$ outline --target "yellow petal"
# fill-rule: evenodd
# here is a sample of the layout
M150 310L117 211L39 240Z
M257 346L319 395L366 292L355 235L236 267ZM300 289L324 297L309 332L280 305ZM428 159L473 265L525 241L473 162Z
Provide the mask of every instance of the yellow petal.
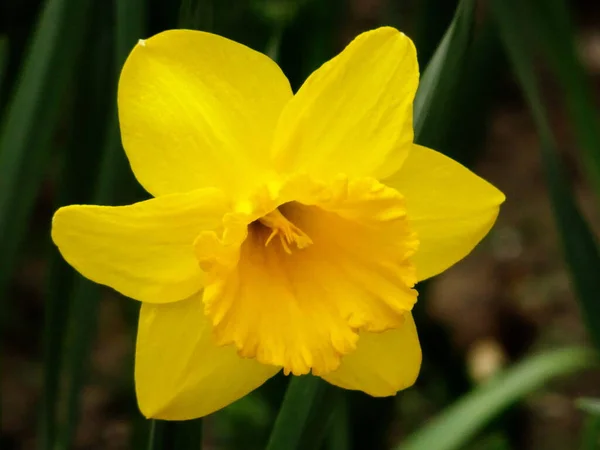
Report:
M322 376L326 381L343 388L362 391L370 395L378 397L395 395L399 391L413 385L419 373L422 356L416 329L411 313L405 313L405 323L399 328L381 333L361 332L356 350L352 353L343 357L340 367L335 371Z
M407 155L413 140L412 117L412 105L419 78L415 47L408 37L392 28L386 27L361 34L339 55L325 64L310 76L284 110L276 132L274 154L277 167L284 171L302 170L322 180L342 172L350 176L372 176L382 178L396 172Z
M436 151L420 146L415 145L401 169L384 183L396 189L405 196L411 228L417 233L420 243L419 250L412 258L417 270L417 276L420 281L442 272L466 256L488 232L494 223L499 211L499 206L505 199L504 195L496 188L458 163Z
M320 192L308 183L299 183L295 198L305 202L285 202L276 210L251 223L246 234L227 228L226 237L238 236L240 248L230 239L219 240L215 233L204 233L196 242L197 256L209 275L204 298L207 313L212 319L217 340L221 344L235 343L243 356L258 358L259 362L283 366L285 371L300 375L312 371L317 374L336 370L341 355L354 351L358 328L379 331L400 326L406 311L411 309L416 299L414 271L409 262L416 246L414 235L407 227L403 199L397 192L370 179L347 180L340 179Z
M204 189L184 194L169 195L122 207L110 207L86 205L74 205L59 209L53 218L52 238L65 260L84 276L95 282L109 286L129 297L146 302L168 302L181 300L197 292L202 288L205 277L194 255L193 242L200 231L218 229L228 206L224 194L214 189Z
M161 33L138 44L131 53L123 68L119 83L118 102L122 141L137 179L153 196L188 191L203 187L214 186L233 193L245 190L267 165L273 133L282 108L292 95L288 81L276 64L266 56L225 38L205 32L184 30L174 30Z
M207 415L226 406L257 388L281 369L276 367L263 365L253 360L240 358L233 347L217 347L214 343L211 325L204 315L201 293L180 302L163 305L143 303L140 314L136 350L135 373L136 389L139 406L143 414L147 417L169 420L186 420Z

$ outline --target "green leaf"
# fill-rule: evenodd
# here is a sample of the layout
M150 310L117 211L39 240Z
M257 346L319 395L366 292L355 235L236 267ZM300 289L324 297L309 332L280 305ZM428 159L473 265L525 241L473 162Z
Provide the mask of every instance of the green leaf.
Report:
M59 180L59 190L55 204L56 208L70 204L80 204L86 202L90 197L100 154L102 149L101 141L104 133L104 127L111 104L106 92L110 87L109 83L112 79L111 53L110 40L94 29L88 34L86 58L80 62L79 76L75 88L75 98L69 120L71 127L70 142L67 144ZM48 263L49 267L45 300L44 355L44 394L42 403L39 448L51 449L55 440L58 391L63 358L63 343L69 308L68 300L75 273L73 269L64 262L57 249L52 245Z
M418 59L422 67L426 67L446 32L456 12L458 4L458 0L422 0L415 4L416 9L413 20L415 25L414 41L418 51ZM402 29L403 24L399 24Z
M65 374L64 411L62 412L63 424L56 449L65 450L70 448L79 413L79 404L81 391L85 378L85 371L96 328L96 323L102 291L101 287L77 275L71 290L72 305L71 304L65 343ZM116 80L121 67L127 55L143 34L145 26L144 4L143 0L115 0L116 25L115 32L115 64L118 69L114 75L114 87L106 95L112 96L113 112L105 131L102 155L97 182L90 202L96 204L113 204L117 202L121 193L124 180L132 176L121 145L116 110Z
M2 91L2 84L4 80L5 72L8 60L9 52L9 45L8 38L4 36L0 36L0 94ZM2 100L0 97L0 105L2 105Z
M588 413L588 417L586 417L583 429L581 435L581 441L580 450L597 450L600 446L600 399L594 398L581 398L576 401L578 408Z
M146 3L144 0L115 0L114 2L116 21L115 35L116 45L116 75L119 76L121 71L122 66L130 52L140 39L143 39L145 31Z
M523 7L527 9L527 22L535 33L536 41L543 51L557 76L573 126L573 130L583 156L583 166L600 199L600 129L598 125L600 118L594 100L594 93L589 79L578 57L574 38L575 31L571 21L571 15L565 0L535 0L528 2L523 2Z
M252 0L250 4L257 13L273 25L278 25L283 26L293 21L299 10L310 0Z
M568 348L552 351L531 357L508 369L489 382L477 388L457 402L412 435L403 443L397 446L395 450L452 450L459 449L466 444L494 418L511 405L526 395L541 387L554 378L590 367L597 363L595 354L589 350L580 348Z
M345 391L340 391L335 402L333 414L332 424L328 438L327 450L351 450L350 438L350 421L348 404L348 400Z
M266 450L301 450L311 448L319 448L325 436L333 411L332 403L335 396L335 388L319 378L311 375L293 376L291 379L273 428Z
M466 82L465 78L469 76L467 62L477 48L472 45L474 2L470 0L461 0L448 27L430 59L432 43L421 33L415 43L426 43L424 52L417 46L419 59L429 59L429 63L422 74L414 105L413 123L416 142L433 148L465 163L464 152L467 146L462 146L456 151L450 140L450 133L458 128L455 124L460 121L461 127L471 112L458 101L463 99L456 93ZM452 346L445 329L430 318L426 312L427 290L428 281L419 284L420 299L413 312L419 327L419 333L424 353L436 355L428 361L432 368L431 374L443 374L439 379L439 387L453 397L460 395L469 389L470 383L460 356ZM431 11L425 15L437 22L445 17L448 5L446 3L438 16ZM423 11L433 8L440 1L436 0L427 0L418 4ZM437 28L439 24L426 25L420 24L422 29L432 27ZM468 85L468 93L473 92L475 84ZM481 44L481 39L474 44ZM480 47L484 52L487 47ZM467 90L463 88L461 93Z
M162 428L161 430L162 424L157 420L150 420L149 435L147 450L160 450L160 446L162 438Z
M594 398L581 398L576 401L577 406L582 410L587 412L591 414L600 416L600 399Z
M181 0L179 12L179 18L178 22L180 27L186 29L195 29L207 31L211 31L214 20L214 8L215 10L214 0L205 0L201 1L197 0Z
M451 24L430 61L421 78L414 103L414 127L415 141L420 144L435 147L440 138L440 130L443 130L448 116L452 114L451 103L457 85L463 72L465 57L470 46L472 34L474 0L461 0Z
M586 418L582 432L582 437L581 441L580 450L597 450L600 446L600 416L596 415L591 415Z
M197 419L180 422L170 422L158 420L152 420L150 426L150 436L148 446L148 450L173 450L171 449L184 450L188 449L198 450L202 450L203 423L202 419Z
M597 271L600 266L600 252L596 238L580 212L563 171L563 165L558 156L557 147L538 87L533 64L533 59L524 30L528 29L527 13L523 9L523 3L513 0L493 0L491 4L504 46L531 112L539 134L540 139L542 160L546 174L550 196L565 258L580 305L583 318L587 326L588 331L597 348L600 349L600 303L597 296L600 291L600 278Z
M289 23L283 36L278 57L278 63L288 78L294 92L298 89L310 74L328 60L335 56L337 48L336 42L341 30L340 17L339 11L345 6L345 0L330 0L326 1L307 1L304 7L299 8L293 22Z
M90 0L46 0L29 48L28 53L12 98L6 109L0 132L0 165L2 172L0 179L0 247L2 251L0 258L0 297L5 298L3 294L14 268L20 246L26 232L32 208L51 155L52 139L61 116L62 103L72 78L74 66L84 41L81 37L89 21ZM4 321L0 316L0 324Z

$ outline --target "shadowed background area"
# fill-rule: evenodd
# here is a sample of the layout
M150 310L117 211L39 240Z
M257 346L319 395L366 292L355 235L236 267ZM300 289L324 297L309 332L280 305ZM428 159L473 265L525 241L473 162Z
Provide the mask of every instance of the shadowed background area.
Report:
M600 258L595 236L600 228L600 131L598 109L600 94L600 4L594 1L540 0L327 0L7 0L0 3L0 227L1 449L264 449L290 380L280 374L245 398L203 420L173 425L154 424L154 443L149 442L151 424L138 413L133 383L133 356L139 304L83 279L62 260L50 240L50 220L58 206L80 203L123 205L148 198L131 173L121 146L116 113L116 86L121 65L137 40L171 28L201 29L223 35L269 55L278 62L296 90L311 72L342 49L358 33L383 25L396 26L416 42L423 81L415 109L415 140L451 156L502 190L507 198L495 227L470 256L443 274L421 285L415 316L425 359L417 385L391 398L375 399L363 394L329 388L323 410L311 413L302 442L290 449L365 450L536 449L559 450L600 448L600 378L591 349L600 346Z

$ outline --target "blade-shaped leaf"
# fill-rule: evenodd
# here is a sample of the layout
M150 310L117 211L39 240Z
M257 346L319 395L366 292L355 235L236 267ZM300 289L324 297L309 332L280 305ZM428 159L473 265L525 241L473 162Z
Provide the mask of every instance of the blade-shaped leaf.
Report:
M541 145L541 154L551 200L564 254L570 273L572 282L580 304L582 315L590 335L596 346L600 349L600 302L597 297L600 290L600 278L597 273L600 266L600 252L596 238L580 212L564 174L561 162L558 155L556 144L538 87L533 65L533 59L524 30L528 30L527 16L522 3L515 0L492 0L491 5L507 53L537 127Z
M71 126L71 135L66 147L59 179L59 187L55 207L84 203L89 200L101 150L101 139L111 103L106 95L112 75L110 40L92 27L87 37L81 37L87 40L86 56L79 64L79 74L74 91L75 95L69 120ZM63 340L70 306L68 301L75 273L64 261L55 247L49 243L51 247L48 266L47 285L45 298L44 355L44 393L41 410L41 425L38 443L40 449L52 449L54 445L57 419L56 414L59 395L59 384L63 358Z
M327 447L328 450L351 450L350 422L348 402L346 395L347 393L345 390L338 393L333 412L332 424L328 438Z
M2 88L2 84L4 80L5 72L8 60L9 52L9 47L8 38L5 36L0 36L0 95L3 91ZM0 108L2 105L2 97L0 97Z
M64 397L63 426L55 449L60 450L71 448L74 431L78 421L81 390L85 379L85 371L92 342L96 328L96 320L102 291L101 287L77 275L71 290L72 300L66 335L65 352L65 393ZM117 202L124 179L131 176L129 168L121 144L115 106L114 111L107 124L104 137L102 155L97 182L90 202L96 204L113 204ZM145 25L144 0L115 0L116 25L115 32L115 64L118 74L127 55L136 42L142 37ZM116 104L116 76L114 77L114 87L108 95L113 94L113 104Z
M464 65L464 60L471 42L473 22L474 0L462 0L457 9L451 24L430 61L421 78L414 104L414 127L415 141L421 144L434 147L440 135L443 131L446 118L453 112L449 108Z
M317 377L310 375L304 376L295 376L291 379L278 415L273 428L266 450L301 450L309 448L319 448L323 440L333 413L332 403L336 396L336 388Z
M600 439L600 416L596 415L591 415L586 417L583 429L581 433L581 443L580 450L597 450L599 445Z
M581 398L576 401L578 407L582 410L594 415L600 416L600 399L594 398Z
M27 230L27 226L37 193L50 157L52 138L61 115L60 111L72 77L76 59L82 48L84 41L81 36L89 20L90 0L46 0L37 27L32 39L20 78L10 103L6 109L0 132L0 165L2 172L0 179L0 284L0 297L5 298L3 294L14 268L20 245Z
M575 34L571 20L571 15L565 0L536 0L521 3L527 14L527 23L534 29L536 41L544 52L554 71L564 94L566 105L573 126L573 130L583 157L584 167L599 199L600 197L600 126L600 116L594 102L594 96L590 82L578 57L574 39Z
M147 450L169 450L173 449L182 450L201 450L202 446L203 424L202 419L196 419L180 422L170 422L158 420L152 420L150 423L150 433Z
M531 357L508 369L486 384L476 389L448 408L426 425L413 434L403 443L397 446L395 450L456 450L464 446L495 417L516 401L533 391L541 387L554 378L593 366L597 362L595 353L583 348L566 348Z

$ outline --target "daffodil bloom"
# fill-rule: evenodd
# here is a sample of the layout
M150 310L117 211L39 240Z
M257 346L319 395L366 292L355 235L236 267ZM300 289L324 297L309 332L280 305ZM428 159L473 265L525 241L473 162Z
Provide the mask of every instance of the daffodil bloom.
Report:
M335 385L377 396L390 396L414 383L420 368L421 352L411 310L417 298L415 283L438 274L466 256L492 227L504 198L500 191L451 159L413 143L412 107L419 76L415 47L408 37L388 26L360 35L337 56L314 72L295 95L279 66L266 56L220 36L199 31L173 30L139 42L125 63L119 82L118 103L123 146L137 180L154 198L131 205L119 207L77 205L61 208L54 217L52 236L64 258L84 276L142 302L137 339L135 377L139 408L148 417L177 420L204 416L239 399L279 372L297 375L312 373Z

